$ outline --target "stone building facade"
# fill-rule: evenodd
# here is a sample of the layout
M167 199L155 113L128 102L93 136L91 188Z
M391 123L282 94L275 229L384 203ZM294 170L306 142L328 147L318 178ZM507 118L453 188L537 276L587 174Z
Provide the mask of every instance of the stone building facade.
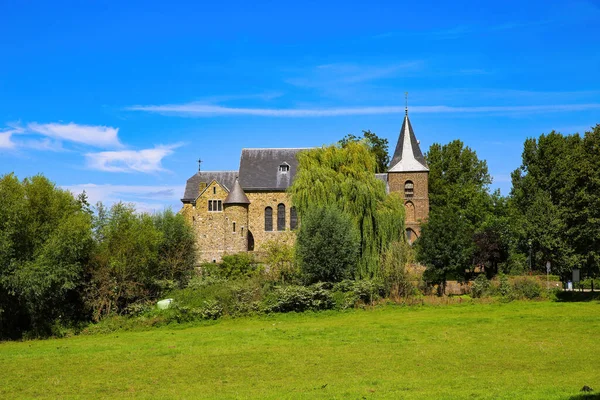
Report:
M305 149L242 149L239 171L200 171L188 179L182 200L183 206L181 212L192 225L196 234L201 262L219 262L223 255L247 251L261 251L267 241L293 242L298 224L298 217L286 190L291 185L298 166L297 153ZM377 178L385 182L388 191L400 193L406 210L406 238L412 243L420 234L420 222L426 220L429 212L428 183L428 168L406 113L395 151L387 173L377 174Z

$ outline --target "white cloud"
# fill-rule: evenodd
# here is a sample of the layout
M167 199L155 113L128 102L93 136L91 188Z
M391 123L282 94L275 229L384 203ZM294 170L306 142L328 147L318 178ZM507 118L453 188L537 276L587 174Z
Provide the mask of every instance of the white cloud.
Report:
M157 146L152 149L146 149L137 151L133 150L113 151L107 151L95 153L88 153L85 155L87 159L87 166L92 169L110 172L137 172L148 173L164 171L162 164L162 159L167 156L172 154L174 149L182 145L180 144L175 144L166 146Z
M93 205L100 202L108 206L120 201L134 204L138 212L150 212L159 211L169 206L176 210L180 208L180 198L183 196L185 185L157 186L141 186L116 185L106 184L102 185L87 183L89 184L80 184L63 186L63 189L70 190L75 196L85 191L87 195L89 203Z
M172 115L177 115L195 117L202 117L232 115L249 115L269 117L327 117L359 115L396 114L404 112L404 107L398 106L376 106L341 108L311 109L283 109L261 108L240 108L192 103L178 104L135 106L129 107L128 110L151 112ZM410 113L431 113L435 114L450 113L525 113L529 114L537 113L561 112L595 110L600 110L600 103L582 104L533 105L527 106L493 106L455 107L442 105L436 106L410 106Z
M16 143L12 139L12 135L17 134L23 133L24 130L18 126L12 126L8 129L0 130L0 149L12 149L16 147Z
M64 124L54 123L40 124L36 122L32 122L27 125L27 131L45 136L53 139L63 141L67 141L84 144L96 147L108 148L115 147L123 147L118 138L118 133L119 129L111 127L105 126L81 125L73 123Z

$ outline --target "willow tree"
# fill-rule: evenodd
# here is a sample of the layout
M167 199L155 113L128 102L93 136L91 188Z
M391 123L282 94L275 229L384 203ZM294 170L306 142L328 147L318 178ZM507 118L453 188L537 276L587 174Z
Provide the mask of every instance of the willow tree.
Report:
M404 210L401 199L395 194L386 194L385 183L375 178L376 162L375 157L366 144L359 142L351 142L342 147L334 145L303 151L298 154L299 165L297 174L289 191L292 197L292 201L301 216L311 209L333 205L349 216L355 224L360 235L360 257L356 272L357 278L372 278L378 276L380 272L379 263L381 254L387 250L391 244L404 239Z

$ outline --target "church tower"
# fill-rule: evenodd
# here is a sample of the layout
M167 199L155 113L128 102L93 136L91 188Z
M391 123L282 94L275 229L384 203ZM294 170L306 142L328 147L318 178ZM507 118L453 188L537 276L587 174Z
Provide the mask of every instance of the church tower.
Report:
M410 244L421 235L420 224L428 218L429 210L428 181L429 169L414 133L408 115L408 111L406 111L396 148L388 172L388 183L390 192L399 193L403 200L406 213L406 218L405 222L407 238Z

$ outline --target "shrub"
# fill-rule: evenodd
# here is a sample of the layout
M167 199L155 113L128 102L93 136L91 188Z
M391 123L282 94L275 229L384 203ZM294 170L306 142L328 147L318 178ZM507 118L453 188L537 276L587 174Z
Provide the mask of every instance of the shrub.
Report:
M303 217L296 243L296 258L307 283L322 282L335 282L352 277L358 260L359 240L357 231L353 223L348 216L335 207L329 206L308 211Z
M381 276L385 284L387 293L395 296L404 297L414 294L415 289L406 270L406 265L414 260L414 256L413 251L410 245L404 241L398 241L390 244L387 250L382 253L380 262Z
M334 293L343 293L345 296L347 301L352 303L353 305L357 303L370 304L386 295L385 285L381 281L367 280L361 280L355 281L349 280L345 280L334 285L332 289Z
M236 279L247 278L259 275L262 270L260 266L256 261L253 256L247 253L237 253L235 254L223 256L221 263L205 263L200 266L203 277L208 277L234 280Z
M329 309L333 308L334 303L332 293L326 289L325 284L317 284L309 286L299 286L293 285L277 288L266 297L263 310L266 312L301 312L311 310L315 311Z
M285 283L294 282L299 276L299 271L294 261L295 255L295 250L293 246L288 244L282 240L272 240L264 243L262 247L265 254L265 258L264 261L267 266L266 275L269 280Z
M471 296L474 298L479 298L487 296L490 294L491 286L490 281L486 278L485 274L481 274L472 282L471 291Z
M514 297L518 298L535 299L542 297L542 288L540 284L536 279L528 278L519 278L514 281L512 286Z
M499 282L498 289L498 293L503 297L507 298L511 297L512 293L512 288L509 281L508 276L502 273L498 275Z

